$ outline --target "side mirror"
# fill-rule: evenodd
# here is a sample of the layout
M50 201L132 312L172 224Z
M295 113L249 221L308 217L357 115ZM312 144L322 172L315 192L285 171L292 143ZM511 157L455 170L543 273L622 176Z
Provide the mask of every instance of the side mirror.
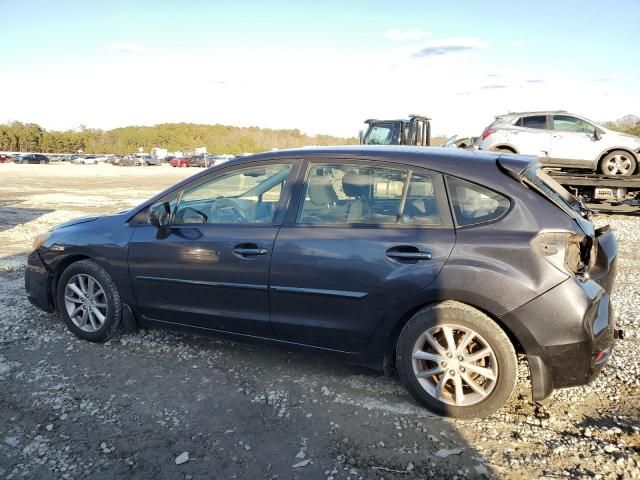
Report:
M600 131L599 133L598 129L595 129L594 131L593 138L595 141L599 141L602 137Z
M157 228L161 228L166 227L169 223L171 208L169 202L163 202L152 205L149 210L148 219L150 224Z

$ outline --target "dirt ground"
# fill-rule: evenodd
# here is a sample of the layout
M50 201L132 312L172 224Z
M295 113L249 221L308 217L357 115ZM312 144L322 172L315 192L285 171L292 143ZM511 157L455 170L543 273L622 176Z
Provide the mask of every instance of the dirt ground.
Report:
M618 282L612 299L627 337L617 343L615 354L601 377L588 387L557 391L544 405L532 404L527 387L527 364L521 361L520 376L523 384L508 406L486 420L461 422L434 417L410 399L397 380L369 370L343 365L330 359L269 346L244 345L223 340L142 329L100 345L76 340L56 317L33 308L26 299L23 282L24 262L35 234L77 216L127 209L171 184L200 170L186 168L0 164L0 478L92 478L195 479L199 478L288 479L534 478L539 477L640 478L640 288L640 217L599 217L596 222L613 224L620 242Z

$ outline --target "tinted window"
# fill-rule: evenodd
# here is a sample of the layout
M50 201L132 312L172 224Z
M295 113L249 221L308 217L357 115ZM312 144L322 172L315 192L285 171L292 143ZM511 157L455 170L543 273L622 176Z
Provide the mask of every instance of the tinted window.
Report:
M500 217L508 210L510 203L508 199L497 193L475 184L453 177L447 177L447 183L456 221L459 226L473 225L494 220Z
M583 120L575 117L563 115L553 115L553 128L554 130L583 133L594 134L595 130L594 126Z
M408 187L404 207L400 213L408 174L407 170L354 164L333 165L329 164L316 164L311 167L307 182L305 196L298 222L304 223L349 224L395 224L436 225L441 223L431 175L419 174L414 173Z
M272 222L282 191L290 170L290 164L246 168L219 175L204 183L185 191L177 207L174 217L174 223L180 224L201 223L268 223Z
M521 117L516 124L521 127L539 129L546 129L546 116L542 115L534 116Z

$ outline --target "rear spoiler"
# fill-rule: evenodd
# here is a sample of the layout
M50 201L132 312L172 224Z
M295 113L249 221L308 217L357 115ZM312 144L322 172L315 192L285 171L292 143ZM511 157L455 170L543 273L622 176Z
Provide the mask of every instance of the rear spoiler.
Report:
M533 164L539 163L539 159L535 157L522 155L502 154L497 159L497 163L499 167L507 173L517 178L521 177L526 169Z

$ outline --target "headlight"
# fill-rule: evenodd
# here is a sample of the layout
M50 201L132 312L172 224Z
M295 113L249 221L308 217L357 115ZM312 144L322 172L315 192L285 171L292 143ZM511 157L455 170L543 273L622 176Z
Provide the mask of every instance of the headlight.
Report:
M39 234L35 239L33 245L33 250L36 250L42 246L46 240L50 237L51 233L50 232L46 232L46 233Z

